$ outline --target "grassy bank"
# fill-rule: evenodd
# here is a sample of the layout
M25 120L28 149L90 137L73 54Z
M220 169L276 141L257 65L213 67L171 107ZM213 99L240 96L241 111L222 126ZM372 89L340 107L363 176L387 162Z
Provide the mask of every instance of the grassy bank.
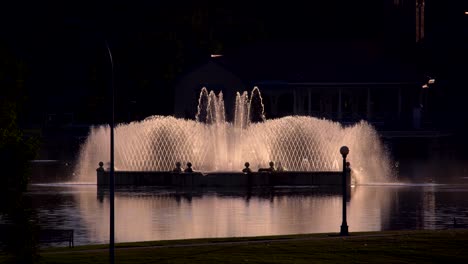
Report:
M331 236L326 234L245 238L209 239L129 243L117 244L116 257L116 263L318 263L377 263L468 263L468 254L466 250L468 243L468 230L442 230L438 231L411 231L360 233L354 233L349 237L344 238ZM102 245L77 247L73 249L55 248L43 250L41 263L108 263L108 250Z

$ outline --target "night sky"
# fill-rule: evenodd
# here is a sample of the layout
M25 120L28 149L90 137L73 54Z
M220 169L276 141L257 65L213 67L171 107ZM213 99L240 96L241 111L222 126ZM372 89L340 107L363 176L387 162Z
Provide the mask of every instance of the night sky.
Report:
M466 70L466 48L468 32L468 16L463 16L464 0L449 4L444 1L426 1L426 42L416 47L412 33L413 25L404 19L404 12L399 16L392 13L394 1L293 1L263 4L259 2L239 1L228 3L204 1L189 3L182 1L150 1L104 2L87 4L77 0L73 5L68 1L56 3L21 3L2 5L0 17L1 28L0 45L4 65L21 64L14 67L24 81L24 87L14 95L25 99L24 123L38 123L46 112L74 112L76 122L89 123L105 123L108 116L104 109L108 102L110 70L105 43L109 44L114 57L117 119L125 122L129 108L140 117L156 114L172 114L174 97L173 88L178 79L195 66L208 60L211 53L219 53L229 56L244 47L258 43L299 42L369 40L379 42L390 56L399 56L407 60L416 61L421 69L439 77L448 87L441 108L452 107L451 112L458 113L463 109L455 107L462 103L459 95L467 95L460 86L467 85L464 77ZM452 100L460 100L454 105Z

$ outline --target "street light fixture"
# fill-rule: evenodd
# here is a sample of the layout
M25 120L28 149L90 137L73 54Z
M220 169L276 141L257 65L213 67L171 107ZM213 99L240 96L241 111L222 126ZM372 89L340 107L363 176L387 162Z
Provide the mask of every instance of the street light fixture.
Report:
M432 77L427 76L427 82L422 85L422 88L425 89L429 88L430 86L431 85L435 84L435 80L436 82L435 78L430 78Z
M347 222L346 217L347 219L346 212L346 198L347 194L346 193L347 187L347 183L346 179L347 177L347 173L346 158L349 153L349 149L347 146L343 146L340 148L340 152L343 158L343 163L342 184L342 193L343 197L342 204L342 223L340 231L340 236L347 236L349 235Z

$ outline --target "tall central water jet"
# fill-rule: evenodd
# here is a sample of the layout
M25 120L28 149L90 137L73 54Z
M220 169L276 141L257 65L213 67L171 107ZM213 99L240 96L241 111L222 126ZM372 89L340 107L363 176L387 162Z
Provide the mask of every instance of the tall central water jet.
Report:
M355 175L360 182L382 181L391 174L390 161L376 131L367 122L361 121L353 126L345 127L336 122L304 116L290 116L272 120L265 119L262 97L259 90L256 86L250 95L246 92L236 94L233 123L227 122L225 116L224 101L222 91L217 95L203 87L201 91L195 121L159 116L152 116L142 121L117 125L115 132L115 162L116 170L140 171L170 171L178 160L185 164L189 160L197 171L240 171L246 161L250 162L252 170L267 166L269 161L280 162L288 171L341 171L339 148L346 144L351 150L349 157ZM97 161L109 161L109 126L99 126L91 128L90 134L81 150L77 171L80 181L94 181Z

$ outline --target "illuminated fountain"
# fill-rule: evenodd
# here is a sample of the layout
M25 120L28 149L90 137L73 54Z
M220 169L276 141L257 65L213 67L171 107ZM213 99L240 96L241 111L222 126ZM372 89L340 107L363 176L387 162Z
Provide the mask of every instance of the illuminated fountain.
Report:
M270 120L265 119L260 91L255 86L249 99L248 92L236 93L235 116L233 122L226 122L223 95L221 91L218 95L203 88L200 94L196 121L175 118L170 116L153 116L141 121L118 125L115 129L115 170L136 171L170 171L178 160L184 164L190 160L195 170L206 172L215 171L241 171L245 162L249 161L253 170L267 166L269 161L279 162L289 171L340 171L342 165L339 150L342 145L347 145L351 150L348 159L351 163L354 177L360 182L383 182L391 173L390 160L375 129L364 120L352 126L344 127L339 123L328 120L302 116L291 116ZM76 173L79 181L95 181L95 171L97 162L110 160L109 149L110 126L105 125L92 128L88 137L81 150Z

